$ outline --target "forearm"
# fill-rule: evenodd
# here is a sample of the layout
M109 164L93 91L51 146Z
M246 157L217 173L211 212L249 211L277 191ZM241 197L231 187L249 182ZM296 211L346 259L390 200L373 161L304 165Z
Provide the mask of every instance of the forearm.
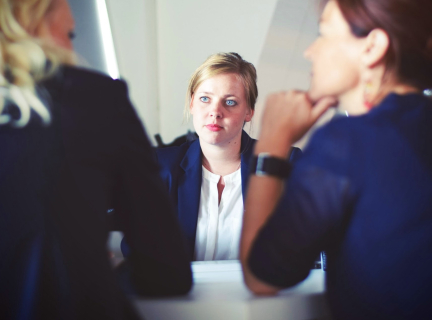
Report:
M255 277L251 272L248 266L248 258L253 244L260 230L275 209L283 191L283 180L277 177L269 176L261 176L251 175L249 182L247 196L245 204L245 209L241 242L240 255L244 274L244 278L247 285L253 292L260 294L272 294L277 292L279 288L266 284ZM285 143L279 146L277 145L277 141L265 138L256 144L255 153L257 155L262 152L267 152L274 156L282 158L286 158L289 148L286 151Z

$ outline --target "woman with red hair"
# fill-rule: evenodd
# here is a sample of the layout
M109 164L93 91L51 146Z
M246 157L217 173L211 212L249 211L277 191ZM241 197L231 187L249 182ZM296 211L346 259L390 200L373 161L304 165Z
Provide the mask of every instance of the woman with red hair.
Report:
M305 280L316 256L324 249L327 253L327 287L329 302L335 319L429 319L432 312L431 298L432 276L430 270L432 255L432 102L421 93L432 85L432 2L428 0L332 0L325 3L320 23L320 35L304 54L312 63L311 87L308 92L293 91L276 93L268 97L260 136L255 148L256 166L251 170L260 174L251 176L246 202L241 247L241 255L246 285L257 294L271 294ZM325 110L336 104L351 116L330 122L313 136L301 159L290 169L283 160L289 149L316 121ZM291 170L287 185L282 179Z

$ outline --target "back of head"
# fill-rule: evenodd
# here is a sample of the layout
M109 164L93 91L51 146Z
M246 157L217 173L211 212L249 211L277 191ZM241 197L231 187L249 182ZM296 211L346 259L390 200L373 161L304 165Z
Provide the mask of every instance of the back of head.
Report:
M354 35L358 37L365 37L374 29L382 29L388 34L390 41L390 47L385 57L386 71L392 73L399 82L410 85L422 90L432 87L432 20L431 16L432 8L432 1L426 0L333 0L337 2Z
M254 110L257 97L258 97L257 78L256 70L252 63L245 61L239 54L232 52L227 53L216 53L207 58L205 62L196 69L190 80L186 96L185 110L185 118L189 117L190 102L193 95L196 90L202 82L214 76L221 74L226 74L230 73L235 74L239 77L243 84L245 89L247 102L249 107Z
M39 116L44 124L50 124L50 114L47 108L37 95L35 88L36 83L53 74L60 63L73 63L72 54L41 38L47 13L51 10L58 0L0 0L0 125L9 124L15 127L23 127L29 122L32 109ZM14 119L4 111L9 105L17 106L20 112L20 119Z

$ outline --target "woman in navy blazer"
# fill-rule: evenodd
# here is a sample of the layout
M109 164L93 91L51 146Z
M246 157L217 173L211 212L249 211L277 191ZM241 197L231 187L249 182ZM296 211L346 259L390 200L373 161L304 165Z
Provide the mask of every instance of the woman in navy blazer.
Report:
M191 260L215 260L238 259L238 248L244 208L243 200L248 180L249 165L255 140L251 139L243 130L244 124L252 119L258 92L256 84L256 71L253 65L235 53L219 53L211 56L196 70L190 80L185 109L187 115L192 114L194 126L199 138L192 142L188 142L178 147L158 149L157 154L162 176L178 214L180 224L186 236ZM290 157L293 159L300 154L299 149L295 148Z

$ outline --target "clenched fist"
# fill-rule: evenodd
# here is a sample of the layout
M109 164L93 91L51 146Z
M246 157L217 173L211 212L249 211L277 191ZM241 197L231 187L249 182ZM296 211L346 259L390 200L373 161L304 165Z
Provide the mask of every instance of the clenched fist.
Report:
M310 99L307 92L292 90L270 94L267 98L262 120L261 132L256 152L269 152L275 156L279 156L285 158L292 144L299 140L312 126L328 108L336 104L337 101L331 97L325 97L314 103Z

